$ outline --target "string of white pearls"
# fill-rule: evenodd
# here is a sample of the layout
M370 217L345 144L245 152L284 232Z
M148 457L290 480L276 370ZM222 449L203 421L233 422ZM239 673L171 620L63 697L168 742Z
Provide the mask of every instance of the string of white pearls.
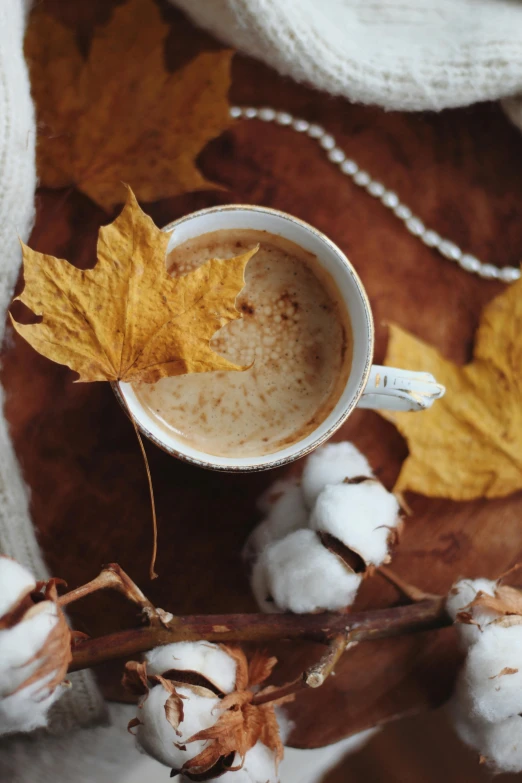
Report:
M304 133L316 140L325 151L330 161L338 166L343 173L351 178L355 184L364 189L372 196L380 200L398 219L402 221L409 232L420 239L424 244L438 252L447 259L458 263L463 270L489 280L496 279L506 283L514 282L520 278L521 272L519 268L508 266L501 268L489 263L484 263L472 255L464 252L453 242L442 237L436 232L426 227L421 219L415 215L409 207L402 203L396 193L387 189L381 182L375 180L353 160L348 158L344 151L338 147L335 138L321 126L293 116L289 113L268 107L260 108L231 106L230 111L231 118L258 119L267 122L274 122L282 126L288 126L300 133Z

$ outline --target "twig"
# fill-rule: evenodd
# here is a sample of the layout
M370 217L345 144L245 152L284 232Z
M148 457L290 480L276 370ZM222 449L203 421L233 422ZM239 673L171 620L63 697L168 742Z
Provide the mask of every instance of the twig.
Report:
M262 691L252 699L252 704L259 705L275 701L308 688L316 688L322 686L326 680L333 672L335 666L347 648L358 643L349 643L346 633L334 638L330 643L327 650L320 660L302 673L298 678L278 688Z
M166 618L171 619L172 615L167 615L161 609L157 609L133 581L117 563L106 565L97 577L84 585L72 590L58 598L58 602L62 607L100 590L111 589L124 595L128 600L137 605L152 626L164 623Z
M204 640L215 642L267 642L279 640L307 640L328 644L340 637L355 642L377 639L435 629L451 624L451 618L445 613L445 598L439 597L409 605L352 614L327 613L303 615L283 614L276 615L250 614L177 616L162 625L118 632L78 643L74 648L71 671L97 665L106 661L136 655L158 646L174 642Z
M425 592L419 588L406 582L393 571L385 566L379 566L376 570L384 579L396 587L402 595L414 602L418 602L438 598L439 596Z

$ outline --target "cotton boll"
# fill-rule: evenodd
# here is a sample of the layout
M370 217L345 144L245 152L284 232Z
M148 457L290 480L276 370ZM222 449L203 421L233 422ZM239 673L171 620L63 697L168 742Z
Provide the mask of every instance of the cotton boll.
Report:
M305 500L309 508L313 506L319 494L327 485L340 483L346 478L352 478L360 476L372 477L373 473L365 456L351 442L341 442L326 445L318 449L307 458L302 477L302 489Z
M522 719L521 715L515 715L502 721L492 723L459 711L454 710L452 705L451 715L457 734L466 745L476 751L488 766L496 773L513 773L522 772Z
M482 742L479 751L486 760L487 764L499 773L515 773L522 772L522 717L518 714L498 723L491 723L484 727L482 734Z
M268 614L281 613L283 610L276 605L271 594L271 587L269 583L269 573L267 567L266 560L265 549L262 556L254 562L251 572L250 581L253 594L261 611Z
M462 670L457 679L455 689L447 705L448 714L457 734L464 743L475 750L479 749L482 739L482 733L485 721L472 714L470 696L466 680Z
M179 642L158 647L146 654L147 668L148 675L161 674L172 669L177 670L198 672L217 687L223 693L229 693L234 690L236 674L236 664L232 657L216 644L204 641L196 642Z
M0 630L0 698L12 693L40 667L41 659L38 653L42 650L49 635L58 621L58 610L54 603L46 602L41 610L11 627Z
M311 515L310 524L311 529L327 533L335 537L350 549L360 555L367 565L379 566L388 559L388 541L391 529L397 526L399 519L399 504L394 495L386 490L378 481L371 480L356 484L343 484L326 486L319 495Z
M243 766L240 770L228 772L218 778L219 783L278 783L279 779L276 769L275 753L260 741L259 741L246 753ZM240 758L237 754L233 766L242 764Z
M63 683L71 656L71 635L64 615L57 603L56 586L52 580L36 595L36 582L29 571L12 559L0 555L0 735L22 731L30 731L47 723L47 714L50 707L64 691Z
M305 504L301 487L296 482L288 482L287 486L273 502L268 512L268 520L271 526L274 538L281 538L290 532L307 525L308 511Z
M8 557L0 555L0 617L10 611L19 600L36 587L35 580L29 570L12 559Z
M463 675L469 691L472 713L488 721L494 722L502 720L522 712L522 625L514 625L507 627L488 625L468 652Z
M465 579L456 583L449 592L446 602L446 608L450 616L455 620L459 612L466 610L480 592L493 596L497 583L493 580L481 578L475 580ZM474 624L457 623L456 627L463 647L467 647L474 643L481 636L481 629L498 616L494 610L479 606L475 606L472 611Z
M47 725L47 713L51 706L62 694L65 686L58 686L50 692L45 686L53 678L54 672L43 679L36 681L25 687L5 697L0 700L0 735L21 732L28 732L40 727Z
M178 727L178 735L166 718L165 705L170 693L160 684L156 684L141 701L137 716L141 723L136 729L136 739L139 749L152 756L161 763L179 771L185 762L200 753L206 745L206 741L194 741L187 745L184 751L182 747L192 735L215 724L218 716L217 711L213 713L220 700L208 691L209 696L201 695L203 691L199 688L197 693L189 686L177 686L176 691L183 699L184 718Z
M351 604L354 599L362 577L348 569L337 556L324 547L314 531L306 529L295 531L284 538L268 546L262 553L256 565L258 584L262 583L262 571L266 580L266 588L268 595L272 597L279 610L300 613L314 612L324 610L337 610Z
M308 511L305 505L301 488L295 480L277 481L260 500L259 505L268 517L254 529L247 540L243 552L243 558L247 561L253 561L264 548L271 542L282 538L289 533L307 525Z

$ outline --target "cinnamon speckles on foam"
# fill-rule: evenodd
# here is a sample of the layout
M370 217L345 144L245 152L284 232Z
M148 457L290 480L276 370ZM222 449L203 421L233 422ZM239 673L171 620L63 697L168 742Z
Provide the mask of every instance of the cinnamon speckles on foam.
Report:
M296 245L266 232L239 229L217 231L186 242L173 250L168 259L171 274L184 275L212 257L225 258L237 255L259 243L260 249L246 267L246 285L235 303L243 317L223 327L211 340L212 349L239 365L252 367L243 372L212 372L165 378L154 384L136 384L135 389L140 401L159 422L180 440L208 454L234 457L267 455L302 439L320 424L333 409L345 385L350 368L352 344L349 319L334 283L319 265L315 257Z

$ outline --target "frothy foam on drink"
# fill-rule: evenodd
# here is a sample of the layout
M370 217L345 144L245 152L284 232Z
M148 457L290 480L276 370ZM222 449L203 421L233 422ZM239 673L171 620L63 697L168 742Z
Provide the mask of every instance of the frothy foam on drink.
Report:
M137 395L152 417L179 440L210 455L234 457L263 456L295 443L313 431L333 410L345 385L350 370L352 341L349 319L336 286L314 256L293 243L266 232L240 229L227 229L204 235L184 243L171 252L168 261L171 274L186 274L212 257L225 258L235 256L259 244L259 250L248 263L245 276L246 284L235 304L244 317L225 326L212 337L211 347L235 364L252 367L245 371L198 373L163 379L154 384L133 384Z

